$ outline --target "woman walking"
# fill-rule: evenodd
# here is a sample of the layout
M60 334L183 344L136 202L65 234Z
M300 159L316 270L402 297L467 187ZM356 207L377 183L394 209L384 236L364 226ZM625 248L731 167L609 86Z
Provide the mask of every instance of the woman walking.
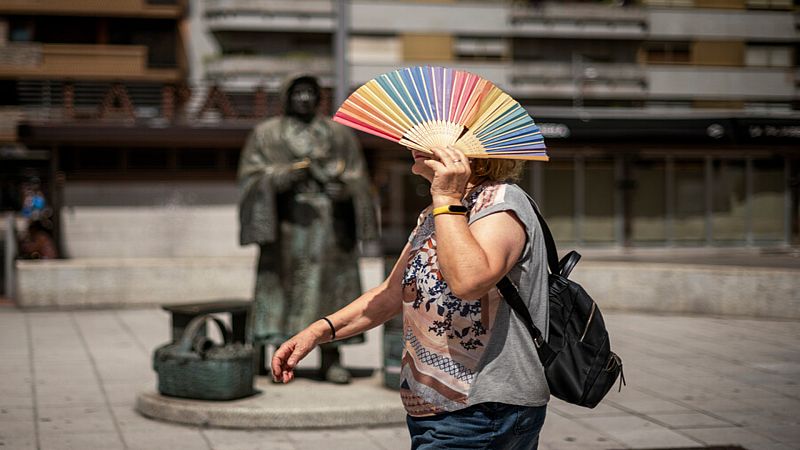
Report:
M547 268L543 237L533 208L524 191L512 182L522 168L522 162L504 159L469 159L455 148L435 148L432 155L414 150L412 172L429 180L432 204L421 213L418 222L387 280L340 310L313 323L283 344L275 353L272 362L273 378L286 383L293 379L295 366L317 345L355 335L384 323L399 313L403 313L404 345L401 374L401 398L408 413L407 420L413 449L456 448L536 449L549 397L546 378L528 331L499 295L495 284L507 274L525 300L535 325L547 335Z

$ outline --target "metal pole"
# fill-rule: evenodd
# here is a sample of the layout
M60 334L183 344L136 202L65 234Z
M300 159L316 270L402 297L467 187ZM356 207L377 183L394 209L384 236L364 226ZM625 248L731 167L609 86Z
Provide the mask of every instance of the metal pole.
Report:
M17 249L16 248L15 214L9 211L6 215L5 252L4 270L5 272L5 285L4 290L6 298L15 299L16 276L14 263Z
M706 154L705 161L705 223L705 245L711 245L713 241L713 163L712 156Z
M753 168L753 161L752 156L748 155L745 162L745 229L746 227L745 235L746 245L751 247L754 243L754 221L753 212L754 214L753 203L754 177Z
M577 110L583 110L583 91L584 77L583 58L581 54L574 52L572 54L573 101L573 108Z
M574 161L574 170L575 174L574 185L575 192L574 193L574 232L575 240L577 245L582 245L584 241L583 228L585 193L585 161L583 155L576 155Z
M792 243L793 211L793 188L791 183L792 177L792 160L788 156L784 158L784 237L784 244L789 247Z
M673 155L667 155L665 159L665 199L666 241L668 246L674 246L675 242L675 211L676 207L675 202L675 167Z
M615 188L614 195L614 233L616 245L622 247L628 244L625 231L627 214L630 212L626 210L626 196L630 195L627 189L629 181L626 176L625 162L622 156L618 154L614 156L614 184Z
M335 72L336 80L334 97L335 103L332 109L335 111L344 101L348 95L349 87L349 74L347 49L349 32L349 0L337 0L337 25L335 35Z

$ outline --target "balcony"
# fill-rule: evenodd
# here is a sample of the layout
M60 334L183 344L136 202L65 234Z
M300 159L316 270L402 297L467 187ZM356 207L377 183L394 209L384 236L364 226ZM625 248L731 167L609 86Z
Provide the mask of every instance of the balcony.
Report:
M357 33L393 34L412 33L459 33L474 36L503 36L508 34L509 8L506 4L495 4L491 2L439 3L425 3L353 0L351 4L351 29Z
M333 85L334 69L333 58L316 56L280 57L254 56L236 56L228 55L206 63L206 71L209 79L221 81L227 86L252 87L258 85L266 85L274 88L283 82L291 73L310 73L318 76L323 87Z
M514 36L531 36L571 38L643 38L647 32L647 15L645 10L639 8L584 4L562 4L551 2L538 7L514 7L511 12L511 22Z
M13 142L17 140L17 126L19 122L23 117L23 111L17 107L0 107L0 144L7 142Z
M587 63L576 67L567 63L545 62L547 63L515 63L512 68L512 82L509 90L513 95L543 98L571 98L576 95L588 98L620 98L631 99L644 98L647 94L646 73L644 67L634 64L605 64Z
M676 40L690 40L694 38L742 41L795 42L797 38L794 15L784 12L770 11L717 10L709 9L652 9L647 11L650 28L649 39Z
M150 69L147 64L147 46L88 45L12 43L0 48L0 77L19 77L61 79L65 78L84 79L114 79L156 81L178 81L181 77L179 69Z
M213 31L300 31L333 32L336 25L335 13L332 0L315 0L289 1L281 0L268 2L259 0L207 0L204 4L207 27Z
M117 0L109 1L87 0L3 0L0 4L0 14L22 14L79 15L112 17L117 16L160 18L178 18L183 16L185 9L185 0Z
M672 99L687 98L699 100L707 99L718 100L754 100L791 101L797 98L795 82L795 70L790 68L707 67L689 66L648 66L646 70L650 99Z
M458 61L447 61L445 66L455 69L465 70L490 80L503 89L507 89L510 85L511 65L506 62L480 62ZM410 67L420 65L443 65L434 61L417 62L413 61L405 61L398 64L382 63L366 63L350 64L350 80L353 87L357 87L381 74L395 70L404 67Z

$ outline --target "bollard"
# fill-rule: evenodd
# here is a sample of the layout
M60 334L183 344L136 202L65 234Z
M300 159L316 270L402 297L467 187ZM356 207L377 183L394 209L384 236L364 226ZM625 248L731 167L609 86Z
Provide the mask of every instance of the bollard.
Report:
M15 224L15 214L9 211L6 215L5 252L4 270L5 276L5 281L4 292L6 297L13 300L15 296L16 277L14 265L17 247Z

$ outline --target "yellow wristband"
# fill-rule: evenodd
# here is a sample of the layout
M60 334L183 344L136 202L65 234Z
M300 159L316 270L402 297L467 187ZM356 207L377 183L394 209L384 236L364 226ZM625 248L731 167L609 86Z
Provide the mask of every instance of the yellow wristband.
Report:
M441 214L462 215L466 215L468 210L467 208L462 205L444 205L446 206L441 206L433 209L433 215L434 217Z

